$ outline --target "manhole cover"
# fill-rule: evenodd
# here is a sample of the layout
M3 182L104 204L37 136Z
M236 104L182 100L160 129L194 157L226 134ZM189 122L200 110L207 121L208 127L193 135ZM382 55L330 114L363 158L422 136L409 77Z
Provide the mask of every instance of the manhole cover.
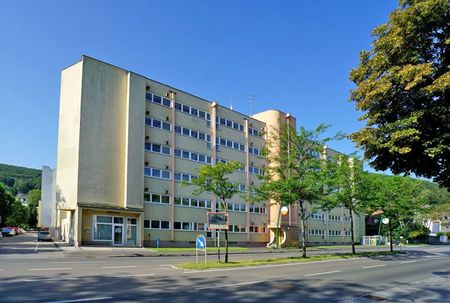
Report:
M363 295L362 297L375 301L384 301L388 299L386 298L385 298L373 295L367 294L369 295Z

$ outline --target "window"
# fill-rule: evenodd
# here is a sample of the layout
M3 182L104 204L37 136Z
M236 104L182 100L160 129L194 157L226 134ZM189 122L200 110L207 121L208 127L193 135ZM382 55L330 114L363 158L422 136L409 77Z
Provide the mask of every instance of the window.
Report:
M152 144L152 151L155 152L160 153L161 151L161 146L157 144Z
M160 221L155 220L151 220L151 228L154 229L159 229L160 227Z
M144 228L150 228L150 220L144 220Z
M171 131L171 127L170 123L164 122L162 122L162 129L169 131Z
M169 131L171 130L171 124L166 122L161 121L153 118L147 117L145 119L145 123L150 126L152 127L161 129Z
M169 107L170 107L171 103L171 101L169 99L163 98L163 105Z
M100 240L111 241L112 239L112 226L113 218L109 216L97 216L95 217L94 230L94 240Z
M162 102L162 98L160 96L154 95L153 96L153 102L156 103L161 104Z
M182 110L182 111L186 113L190 113L190 107L186 105L183 105Z
M161 221L161 229L170 229L169 221Z
M176 102L175 103L175 109L181 111L182 105L180 103Z
M144 167L144 176L148 177L159 178L170 180L171 176L169 171L157 169L156 168Z
M161 197L160 195L152 194L151 197L151 202L156 203L160 203L161 201Z
M162 146L162 153L168 155L170 155L171 154L170 147L164 146Z

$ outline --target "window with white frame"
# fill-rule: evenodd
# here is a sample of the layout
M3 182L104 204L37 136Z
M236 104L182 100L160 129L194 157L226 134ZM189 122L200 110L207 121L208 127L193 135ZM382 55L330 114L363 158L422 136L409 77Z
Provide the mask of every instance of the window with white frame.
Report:
M147 229L152 229L169 230L170 228L170 222L165 220L144 220L144 228Z
M171 153L171 149L169 146L153 143L145 143L145 150L151 152L167 155L170 155Z
M156 168L148 167L144 167L144 175L145 177L149 177L161 179L170 180L171 178L171 172L167 170L164 170Z
M202 154L194 152L192 152L180 149L175 149L175 155L176 157L185 159L193 161L207 164L211 164L212 160L212 158L213 157Z
M162 121L154 118L149 117L145 117L145 123L150 126L154 128L163 129L161 130L171 131L171 124L167 122Z
M158 95L147 92L146 93L146 100L150 102L151 102L168 107L170 108L171 104L171 101L168 99Z
M112 241L112 237L113 217L109 216L95 216L94 219L94 230L93 239L95 240L99 240Z
M191 207L202 208L211 209L212 205L212 203L210 200L194 198L176 196L174 199L174 203L175 205Z

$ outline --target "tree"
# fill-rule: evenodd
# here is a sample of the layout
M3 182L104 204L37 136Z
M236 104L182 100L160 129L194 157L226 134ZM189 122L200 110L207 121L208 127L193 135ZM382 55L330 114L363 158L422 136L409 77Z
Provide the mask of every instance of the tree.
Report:
M363 113L359 120L366 120L366 126L350 136L365 152L365 156L373 167L379 170L389 169L394 173L414 174L433 179L442 186L450 188L450 102L449 98L450 88L450 12L447 0L399 0L399 7L391 13L388 22L374 29L373 34L373 50L360 52L360 66L350 72L350 79L358 86L351 91L350 98Z
M23 205L22 205L20 201L16 200L13 200L15 201L11 204L10 211L6 219L6 225L11 226L21 226L26 225L26 224L28 220L28 213L27 208Z
M5 225L6 221L10 214L13 205L15 201L13 196L6 190L5 186L1 183L0 184L0 227Z
M319 138L328 127L322 124L312 131L301 127L298 132L287 123L279 130L271 134L263 153L267 163L264 174L261 178L261 182L260 186L255 188L256 195L250 199L253 201L270 201L279 205L279 212L284 205L291 205L295 203L299 203L300 220L301 227L301 242L302 256L306 258L306 203L312 204L316 203L322 199L324 195L323 172L321 168L322 161L320 156L323 151L323 147L329 139L321 139Z
M322 201L321 207L325 209L330 209L336 207L343 206L349 210L352 251L352 254L355 254L354 215L359 212L363 212L368 204L373 199L374 189L372 185L371 174L363 171L362 161L356 157L350 157L346 155L340 155L333 158L329 158L324 165L324 171L326 178L326 188L327 196Z
M29 216L28 225L31 226L35 227L37 223L37 209L39 205L39 202L41 198L41 190L37 189L33 189L28 192L28 198Z
M204 165L198 169L198 177L192 180L190 184L196 186L193 192L194 195L199 195L204 192L209 192L222 201L218 203L220 211L228 212L227 200L232 198L239 190L238 184L230 181L227 176L231 174L241 167L242 164L234 161L229 161L225 163L220 162L215 165ZM225 263L228 263L228 232L226 228L225 233Z
M382 217L389 218L388 228L390 243L390 250L393 251L393 237L395 230L396 238L407 231L405 227L415 224L419 215L427 210L426 199L420 194L421 190L417 182L408 177L396 176L388 176L373 174L374 182L374 198L370 200L367 206L367 210L372 213L376 211L381 211Z

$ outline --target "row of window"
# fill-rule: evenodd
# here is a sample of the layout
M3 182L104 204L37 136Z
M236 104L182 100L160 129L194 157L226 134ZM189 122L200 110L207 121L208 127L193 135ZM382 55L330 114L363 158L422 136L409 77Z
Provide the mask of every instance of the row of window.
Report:
M161 203L166 204L170 204L170 196L168 195L156 194L144 193L144 202Z
M249 147L249 153L259 156L260 154L260 150L257 148L253 147Z
M212 157L202 154L183 150L179 149L175 149L175 156L177 157L186 159L201 163L210 164L212 163ZM153 152L167 155L171 155L171 149L167 146L154 143L145 143L145 150ZM250 173L262 175L262 170L256 167L250 166ZM227 163L227 160L219 158L217 158L216 163L222 162L223 163ZM245 165L242 164L243 165L237 169L244 172L245 172Z
M144 167L144 176L146 177L150 177L168 180L172 179L171 178L171 172L167 170L165 170L154 168L148 167Z
M208 200L202 199L191 198L183 197L175 197L174 200L174 204L176 205L180 205L190 207L204 208L211 209L212 206L212 202Z
M257 174L257 175L261 175L263 174L261 169L253 166L250 166L249 169L250 173Z
M175 172L175 181L181 181L190 182L195 179L197 179L197 176L185 173Z
M222 146L237 150L241 151L245 151L245 145L235 141L220 137L217 137L216 140L216 145L218 146Z
M255 226L251 225L253 226L249 226L249 229L250 233L266 233L266 227L264 226Z
M216 119L216 124L218 125L222 125L233 129L238 130L242 132L244 131L244 125L241 124L228 119L217 116Z
M171 101L168 99L152 93L146 92L146 100L152 102L165 106L170 108L171 106Z
M341 216L328 214L328 220L333 221L339 221L350 222L350 216ZM323 213L313 213L315 212L311 213L309 217L312 219L315 219L322 220L325 218Z
M169 221L159 220L144 220L144 228L159 229L165 230L169 230L170 228L170 223Z
M174 199L174 204L183 206L201 208L211 209L213 202L209 200L176 196ZM155 203L170 204L170 195L148 193L144 193L144 201L147 202ZM245 204L233 203L228 203L227 205L228 211L245 212L248 210ZM263 214L266 212L266 208L262 206L256 206L251 205L248 211L252 213Z
M177 110L185 113L188 114L204 119L207 121L210 121L211 119L210 113L206 112L190 106L177 102L175 102L175 110Z
M187 151L179 149L175 149L175 156L177 157L186 159L201 163L210 164L212 163L212 158L209 156L203 154Z
M146 124L152 127L168 131L171 131L171 124L167 122L162 121L154 118L149 117L145 117L145 124Z
M211 117L210 113L201 110L175 101L175 110L176 110L207 120L205 121L210 121ZM217 116L216 119L216 123L222 125L238 130L242 132L244 131L244 125L241 124L228 119ZM158 95L147 92L146 97L147 101L159 104L171 108L171 102L169 99L162 97ZM259 137L261 135L260 131L253 128L249 127L249 134L255 136Z
M148 151L149 151L162 154L169 155L171 154L171 150L170 147L167 146L154 143L145 143L145 150Z
M209 134L195 130L193 130L189 128L177 125L175 127L175 132L182 135L193 138L208 142L211 142L211 137Z
M175 221L173 225L174 230L193 231L207 231L207 224L205 223L195 222ZM163 220L144 220L144 228L149 229L170 230L170 222ZM247 229L245 225L229 225L229 232L245 233ZM248 230L252 233L266 233L266 226L250 226Z
M229 229L227 229L231 232L245 233L246 231L246 226L242 225L229 225Z
M331 236L350 236L352 232L348 231L328 230L328 235ZM323 230L316 229L312 229L310 230L309 231L309 235L317 235L321 236L325 235L325 231Z

